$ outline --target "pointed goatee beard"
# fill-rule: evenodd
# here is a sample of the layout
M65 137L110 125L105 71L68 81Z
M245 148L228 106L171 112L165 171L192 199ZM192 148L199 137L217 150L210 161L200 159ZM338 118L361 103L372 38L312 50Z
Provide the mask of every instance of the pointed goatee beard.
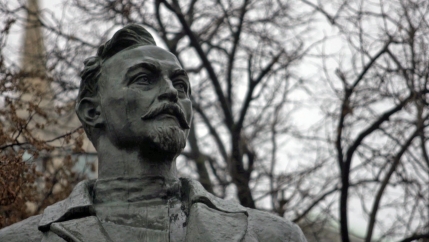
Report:
M150 138L153 143L155 149L156 149L160 152L166 152L172 154L178 154L185 148L186 144L186 136L184 130L178 127L172 126L166 127L159 127L152 129L150 134Z

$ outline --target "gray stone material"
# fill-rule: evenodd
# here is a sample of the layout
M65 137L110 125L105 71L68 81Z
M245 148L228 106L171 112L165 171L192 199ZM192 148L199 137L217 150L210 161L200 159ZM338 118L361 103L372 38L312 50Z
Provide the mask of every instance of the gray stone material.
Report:
M207 192L197 181L181 178L182 192L187 195L186 202L190 209L188 219L187 230L185 241L302 241L306 241L299 227L289 221L262 211L245 208L238 204L229 202L218 198ZM94 185L94 181L83 181L76 186L71 195L65 200L48 207L42 215L35 216L1 230L0 237L2 241L112 241L108 236L101 223L94 212L93 201L90 195Z
M127 26L115 33L111 40L99 48L97 55L86 60L76 106L76 112L87 134L97 151L99 162L98 180L80 182L74 189L68 198L46 208L42 215L35 216L0 230L0 241L207 241L281 241L302 242L306 241L299 227L289 221L269 213L243 207L238 204L220 199L207 192L198 182L185 178L179 178L177 174L176 159L185 146L192 117L191 90L189 78L174 55L156 46L152 37L143 27L134 24Z

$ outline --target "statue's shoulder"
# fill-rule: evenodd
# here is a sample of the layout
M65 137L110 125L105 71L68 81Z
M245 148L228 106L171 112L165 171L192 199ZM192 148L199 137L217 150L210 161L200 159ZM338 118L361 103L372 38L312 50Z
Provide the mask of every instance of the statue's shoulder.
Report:
M252 230L258 241L277 241L300 242L305 242L307 241L300 228L295 224L291 221L268 212L262 211L255 209L248 209L248 227Z
M246 208L237 203L221 199L207 192L198 181L187 178L181 178L181 182L184 194L186 194L191 203L195 203L200 202L208 205L208 207L217 209L219 211L225 212L226 214L243 213L247 214L247 232L244 241L249 241L272 242L278 241L285 242L307 242L300 228L292 222L286 219L267 212L255 209Z
M95 180L85 180L78 183L74 188L69 197L45 208L44 213L40 215L33 216L17 223L11 225L0 230L0 242L6 241L11 242L24 242L41 241L44 235L39 229L39 228L45 231L49 230L50 224L57 221L64 221L74 216L71 215L86 216L90 214L90 208L92 204L90 193Z
M17 242L26 242L41 241L43 236L42 232L38 230L38 225L43 215L36 215L19 222L11 225L0 230L0 241Z

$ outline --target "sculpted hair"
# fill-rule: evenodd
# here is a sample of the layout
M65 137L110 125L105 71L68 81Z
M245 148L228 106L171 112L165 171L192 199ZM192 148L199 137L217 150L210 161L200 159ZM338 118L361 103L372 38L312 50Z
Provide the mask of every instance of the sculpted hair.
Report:
M99 47L96 56L88 57L84 62L84 68L81 73L81 80L76 103L76 109L82 99L86 97L93 97L97 95L98 91L98 81L101 74L101 68L103 63L108 59L120 51L138 46L151 45L157 46L151 34L142 26L135 24L130 24L119 30L113 35L113 37L104 44ZM81 120L85 131L92 142L94 142L96 137L92 137L94 136L92 128L88 126Z

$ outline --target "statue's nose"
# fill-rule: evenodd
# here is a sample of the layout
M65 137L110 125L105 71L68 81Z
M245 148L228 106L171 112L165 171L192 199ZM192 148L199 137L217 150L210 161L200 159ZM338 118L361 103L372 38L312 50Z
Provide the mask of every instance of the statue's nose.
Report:
M172 82L168 79L164 79L163 81L164 85L163 90L158 97L159 102L160 101L164 101L177 102L178 100L178 93L177 89L173 86Z

